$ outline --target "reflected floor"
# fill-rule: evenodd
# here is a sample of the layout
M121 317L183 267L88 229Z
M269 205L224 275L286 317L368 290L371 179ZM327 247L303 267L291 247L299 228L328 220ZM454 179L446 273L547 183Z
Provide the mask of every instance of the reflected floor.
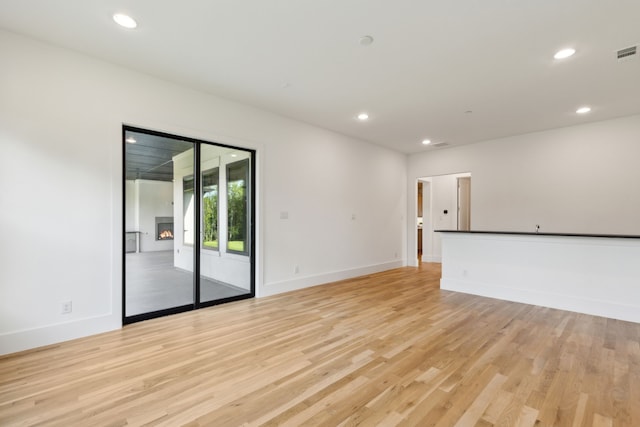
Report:
M193 273L175 268L173 264L173 251L158 251L156 252L132 253L126 253L126 315L131 316L189 304L193 304ZM201 301L211 301L240 295L249 294L247 290L210 279L201 279Z

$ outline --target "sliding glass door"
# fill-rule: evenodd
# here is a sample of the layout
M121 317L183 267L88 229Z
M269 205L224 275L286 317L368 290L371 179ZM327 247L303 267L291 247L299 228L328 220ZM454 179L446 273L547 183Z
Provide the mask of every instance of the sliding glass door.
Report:
M251 242L250 236L251 222L251 205L249 196L253 190L250 181L250 169L252 157L251 152L210 145L202 145L200 153L201 193L200 267L199 301L208 302L252 293Z
M254 296L254 238L253 225L254 151L129 127L124 127L124 240L123 319L126 323L189 310L220 303Z

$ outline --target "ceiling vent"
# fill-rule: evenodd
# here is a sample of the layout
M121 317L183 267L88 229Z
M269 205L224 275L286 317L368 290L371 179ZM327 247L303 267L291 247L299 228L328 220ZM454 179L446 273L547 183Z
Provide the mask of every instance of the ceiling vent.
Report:
M437 142L430 145L433 147L442 147L450 145L449 143L445 142Z
M617 51L617 58L620 62L629 60L634 59L637 57L637 46L634 46L623 49Z

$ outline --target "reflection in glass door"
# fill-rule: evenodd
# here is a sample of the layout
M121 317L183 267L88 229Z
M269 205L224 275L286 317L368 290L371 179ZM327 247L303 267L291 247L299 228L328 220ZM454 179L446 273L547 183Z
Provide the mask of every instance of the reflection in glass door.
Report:
M199 299L202 303L251 294L251 254L248 237L251 207L249 202L250 186L250 167L251 153L226 147L202 144L200 154L202 193L201 191L200 275Z
M176 248L183 248L188 241L193 242L193 230L186 230L182 215L176 215L176 205L175 200L177 187L184 187L182 176L193 176L194 164L194 143L161 135L147 133L125 128L124 137L125 177L125 214L124 223L126 238L124 262L125 272L124 305L124 317L134 321L141 316L145 317L149 313L179 311L194 305L193 280L193 255L189 256L184 249L178 258Z
M123 322L128 323L234 300L254 296L253 205L253 152L236 148L129 127L124 127L124 227Z

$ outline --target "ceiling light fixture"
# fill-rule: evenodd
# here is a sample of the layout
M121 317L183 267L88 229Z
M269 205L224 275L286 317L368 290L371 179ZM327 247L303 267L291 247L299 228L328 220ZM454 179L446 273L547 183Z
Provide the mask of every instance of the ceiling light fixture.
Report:
M569 57L575 54L575 49L571 48L566 48L557 52L554 56L555 59L564 59Z
M431 144L431 140L427 139L425 139L421 142L423 145L427 145Z
M585 106L578 108L576 111L577 114L585 114L590 112L591 110L591 108L587 106Z
M113 20L118 24L123 27L129 29L133 29L137 27L137 22L131 17L125 14L114 14L113 16Z
M135 138L130 136L125 139L125 143L126 142L130 144L134 144L138 141Z
M358 114L357 118L361 121L365 121L369 119L369 115L367 113L363 112L363 113Z

